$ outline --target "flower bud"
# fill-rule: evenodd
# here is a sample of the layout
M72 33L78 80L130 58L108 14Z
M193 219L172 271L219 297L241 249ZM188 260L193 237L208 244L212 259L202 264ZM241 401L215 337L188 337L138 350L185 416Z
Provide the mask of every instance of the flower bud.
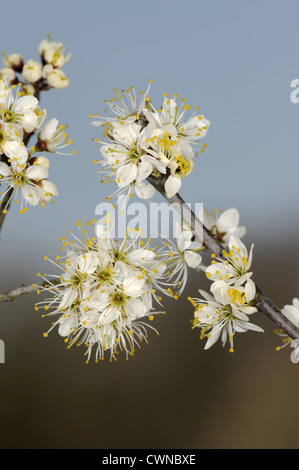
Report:
M22 74L25 80L31 83L35 83L41 79L42 77L42 67L40 63L32 59L29 59L25 64L22 71Z
M23 59L21 55L16 53L13 53L8 56L3 52L2 51L3 57L4 65L13 69L18 72L21 72L23 67Z
M48 145L57 130L59 122L56 118L52 118L44 124L41 130L38 135L38 141L36 145L37 148L41 151L51 151L48 147Z
M20 91L21 95L21 96L34 95L35 93L35 87L31 84L26 84L24 85L23 85Z
M70 83L69 79L68 79L63 71L59 69L54 69L52 65L51 64L47 64L43 69L43 75L46 79L50 87L58 89L66 88Z
M14 69L7 67L0 69L0 78L2 78L2 79L6 76L8 77L10 84L12 84L16 82L16 75Z
M52 41L50 36L47 37L47 38L41 41L38 47L38 53L43 59L46 49L48 48Z
M51 64L54 68L60 68L70 59L71 55L70 53L66 55L64 55L64 47L62 43L60 43L52 42L47 48L44 53L44 60L47 64Z

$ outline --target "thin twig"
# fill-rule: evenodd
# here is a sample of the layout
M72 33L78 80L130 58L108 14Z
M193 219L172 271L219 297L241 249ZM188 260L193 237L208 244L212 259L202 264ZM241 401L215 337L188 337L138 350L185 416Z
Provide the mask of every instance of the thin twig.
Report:
M12 188L8 190L2 201L1 206L4 207L5 207L6 211L0 210L0 233L4 222L6 215L10 207L10 200L14 189Z
M179 195L177 194L171 198L168 198L164 189L165 179L167 178L163 177L158 179L149 175L148 180L174 208L178 211L185 222L191 225L191 228L199 240L203 242L206 247L220 258L224 259L223 252L224 248L212 234L203 224ZM280 311L258 287L256 287L256 300L255 305L258 310L269 318L290 337L293 339L299 339L299 331Z
M28 286L22 286L16 289L15 289L3 294L0 294L0 303L6 302L10 302L16 298L17 297L28 294L36 293L38 294L43 288L47 289L50 285L52 287L59 284L61 279L57 278L59 279L53 279L50 281L46 281L44 282L40 285L32 284Z
M23 286L6 293L0 295L0 303L5 302L10 302L15 299L15 298L25 294L35 293L38 291L38 287L34 284L27 286Z

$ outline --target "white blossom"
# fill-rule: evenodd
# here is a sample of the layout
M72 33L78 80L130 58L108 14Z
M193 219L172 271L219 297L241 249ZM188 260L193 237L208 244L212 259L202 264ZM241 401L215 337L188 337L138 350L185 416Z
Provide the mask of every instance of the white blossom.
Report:
M51 118L50 120L46 121L38 134L38 139L36 147L39 151L46 151L52 153L57 152L55 153L66 154L61 152L61 148L62 150L73 142L65 131L69 126L60 124L57 118ZM72 153L76 153L73 150Z
M174 235L176 239L176 244L169 240L164 241L166 258L167 266L170 280L176 288L175 292L170 288L168 288L168 292L175 298L179 297L183 291L186 285L188 277L189 268L199 270L205 269L201 267L202 258L198 251L202 250L202 245L197 243L192 242L193 233L185 223L176 223L175 228Z
M109 182L114 177L117 185L121 189L129 189L131 192L134 187L138 196L146 199L152 197L154 190L142 182L153 172L154 168L158 168L161 172L165 171L164 166L153 157L147 153L146 144L148 140L146 127L142 132L140 124L135 123L125 126L121 125L113 129L112 133L113 139L113 143L109 145L102 145L101 152L104 158L100 163L104 172L107 173L106 177Z
M48 170L43 165L35 164L28 164L21 163L17 160L13 160L10 166L3 162L0 162L0 181L7 185L2 197L11 189L14 189L9 200L3 210L5 214L9 204L13 197L17 198L18 193L20 190L22 199L20 213L22 213L27 210L27 204L34 206L46 200L51 200L53 194L50 193L48 187L44 185L48 175ZM57 188L55 192L57 195Z
M62 89L68 87L70 83L69 79L66 76L63 70L54 68L51 64L48 64L44 66L42 73L43 78L46 79L47 82L50 87L57 89Z
M150 138L145 142L148 146L148 153L160 163L160 166L164 167L163 172L157 167L160 173L168 175L165 181L165 191L168 198L172 197L178 192L181 187L183 177L187 176L193 171L193 159L183 154L180 140L173 125L164 126L164 129L155 128L154 129L150 123L147 127L147 135Z
M38 50L39 55L41 56L43 60L46 64L50 64L56 68L60 68L67 62L68 62L71 56L71 52L65 55L64 48L64 44L61 42L55 42L49 37L42 41L39 45Z
M20 90L21 96L34 95L35 95L35 87L31 84L24 84Z
M23 133L22 129L19 125L7 123L0 119L0 154L5 154L8 158L22 162L24 162L27 158L28 153L23 141Z
M144 113L149 122L156 128L162 129L164 131L171 126L175 129L176 135L180 141L182 152L187 158L192 158L194 154L191 144L196 142L207 134L210 123L205 117L199 114L195 115L198 109L197 107L194 113L188 120L184 121L185 113L190 110L190 106L183 99L181 106L177 106L176 99L177 97L169 99L165 93L162 107L159 112L153 109L145 109Z
M279 346L275 349L278 351L285 347L289 345L295 350L291 354L291 360L294 364L299 362L299 340L294 340L285 333L282 329L279 329L274 331L278 336L282 337L282 346ZM292 305L286 305L282 308L281 313L293 324L295 328L299 328L299 298L292 298Z
M107 132L116 125L117 126L121 124L126 125L133 123L140 118L145 108L148 98L148 94L152 80L149 80L149 85L145 93L141 90L139 100L133 86L126 90L119 92L115 88L114 91L117 97L110 100L105 100L115 117L101 117L97 115L90 115L90 117L98 119L91 124L96 127L100 126L107 127Z
M52 297L46 299L36 304L36 309L43 308L47 311L51 309L49 315L57 314L59 316L45 336L57 325L58 333L65 338L69 345L86 343L87 349L87 362L95 346L95 360L104 358L105 351L109 352L110 358L114 358L120 350L124 350L127 356L133 354L139 340L146 340L148 325L142 320L147 318L151 320L156 312L153 306L153 300L160 302L160 297L156 294L156 290L169 294L162 286L166 268L164 258L142 242L138 235L132 238L128 236L122 241L112 239L108 229L108 223L104 226L97 226L96 237L89 237L87 233L78 222L84 242L74 237L71 243L62 238L63 244L67 250L66 255L54 264L62 270L62 274L44 278L45 282L40 288L43 292L51 293Z
M5 67L0 69L0 79L4 80L6 76L7 77L9 81L10 84L13 84L16 80L16 74L13 68Z
M221 214L219 211L215 211L215 216L213 213L209 213L206 209L203 209L203 216L202 221L206 228L212 232L212 233L218 240L223 246L227 247L230 237L233 235L241 239L246 233L246 228L243 226L239 226L239 214L238 209L233 208L225 210Z
M238 237L232 235L229 240L228 247L228 251L224 249L223 254L225 260L217 257L213 254L211 255L213 259L210 266L206 270L206 275L211 281L224 280L229 285L235 284L236 285L242 285L252 276L252 272L250 270L252 259L253 243L248 255L247 249Z
M23 66L23 59L21 55L17 53L13 53L8 55L8 56L3 52L2 51L4 65L8 68L11 68L17 71L21 71Z
M0 110L3 121L11 125L18 125L28 134L29 134L38 128L43 122L45 115L45 109L43 113L38 105L38 99L32 95L20 96L22 94L17 90L15 97L13 94L13 87L7 86L7 81L5 80L0 83Z
M297 328L299 328L299 299L297 298L293 298L292 303L292 305L286 305L282 308L281 313Z
M223 281L217 281L211 287L212 295L204 291L198 290L203 298L188 298L195 308L194 317L193 328L201 327L201 339L208 338L204 349L208 349L216 343L220 337L224 347L228 339L230 346L230 352L234 352L234 336L236 332L241 333L250 330L260 332L264 332L261 328L249 322L249 316L258 310L251 304L255 296L255 287L253 282L249 279L244 286L229 286Z
M107 176L107 181L112 182L114 177L119 188L132 186L131 195L135 191L138 196L145 199L151 198L154 192L144 181L150 176L158 180L162 178L167 198L171 198L177 194L181 187L183 178L190 175L194 167L193 157L194 153L192 146L197 143L199 139L206 135L209 125L209 121L197 113L197 109L189 119L185 120L184 115L191 108L184 102L179 108L176 102L176 98L170 100L165 97L164 102L161 109L156 112L148 95L149 89L142 95L139 102L133 87L120 93L114 89L117 98L108 101L108 105L115 116L106 118L96 115L90 115L90 117L99 119L91 124L95 126L103 126L105 135L112 143L107 144L99 139L93 139L102 145L101 151L104 157L104 161L94 163L102 163L103 171L112 170ZM135 136L135 141L128 142L127 136L119 141L117 134L122 126L121 134L130 134L133 126L138 126L139 137ZM132 149L138 145L140 150L139 155ZM148 171L141 171L141 167L145 167ZM200 151L204 151L205 144Z
M24 65L22 71L23 78L30 83L35 83L39 81L42 78L43 74L42 65L38 62L32 59L29 59Z

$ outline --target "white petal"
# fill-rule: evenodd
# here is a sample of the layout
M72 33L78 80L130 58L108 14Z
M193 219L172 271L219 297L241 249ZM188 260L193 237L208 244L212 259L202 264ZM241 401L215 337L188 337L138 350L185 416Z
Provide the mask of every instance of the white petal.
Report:
M293 305L285 305L281 312L284 316L294 325L298 328L299 328L299 310Z
M137 182L140 182L147 178L152 172L153 171L153 167L149 162L145 161L141 161L137 169L137 173L136 178L135 178Z
M134 184L136 194L139 198L148 200L154 196L155 191L154 187L150 184L146 184L142 182L139 182Z
M130 264L137 265L143 265L147 262L152 261L154 260L156 256L154 252L149 250L144 249L140 248L142 249L136 249L129 252L128 252L127 256L127 260Z
M214 302L215 301L214 297L210 294L203 290L199 289L199 292L204 299L210 302Z
M49 140L51 139L58 126L59 122L56 118L53 118L51 119L45 123L39 135L40 140L44 141Z
M220 215L218 220L217 221L217 227L219 232L227 232L231 229L236 229L234 228L238 227L239 221L239 213L237 209L233 208L232 208L225 211Z
M20 161L26 162L25 161L27 160L28 152L26 148L21 142L17 141L8 141L3 144L3 150L7 157L12 158L10 159L16 158Z
M70 289L67 289L60 303L59 308L62 309L72 305L72 303L76 300L77 296L78 295L76 290L74 289L68 288Z
M26 176L31 179L46 179L48 176L48 171L45 167L38 165L31 165L26 171Z
M240 250L240 253L239 251L238 255L240 259L243 257L248 257L248 254L246 246L242 243L240 239L234 235L232 235L229 240L229 249L231 250L233 246L238 250Z
M65 337L69 336L74 330L77 326L77 318L73 316L69 318L62 318L62 320L58 329L58 332L60 336Z
M145 316L147 312L147 309L145 305L141 300L137 299L130 299L127 304L126 307L126 312L130 320L134 320Z
M246 282L245 289L245 293L246 301L249 302L254 299L254 298L256 294L256 288L254 282L250 279Z
M31 95L27 95L29 96L24 96L19 98L15 103L13 109L14 107L14 112L21 114L25 114L26 112L30 110L34 110L38 105L38 99Z
M39 193L42 200L47 201L51 201L53 196L57 196L59 193L57 187L51 182L46 179L43 179L41 182L41 188L39 188Z
M184 253L184 256L185 260L189 267L196 269L200 264L202 260L202 258L199 254L194 252L190 250L186 250Z
M138 279L137 276L136 277L132 278L134 277L124 279L123 283L123 287L125 294L130 296L131 297L137 297L141 295L142 295L145 286L145 282L144 278Z
M11 173L10 168L6 163L2 162L0 162L0 174L5 177L6 176L11 176Z
M206 350L213 346L217 341L219 338L222 331L222 328L217 325L212 329L211 333L210 331L210 336L205 345L204 349Z
M165 189L167 197L170 198L174 196L179 190L182 184L181 179L178 175L170 175L167 179L165 183Z
M35 206L39 204L40 200L38 196L37 191L33 186L29 184L25 184L21 189L22 194L22 198L26 201L26 203L30 204L31 206Z
M78 266L82 273L92 274L95 270L99 263L99 256L97 253L93 252L89 252L84 254L79 257L79 259Z
M132 162L129 163L125 165L124 165L117 169L116 174L116 180L119 187L122 188L128 185L134 181L136 177L137 173L137 169L136 165Z

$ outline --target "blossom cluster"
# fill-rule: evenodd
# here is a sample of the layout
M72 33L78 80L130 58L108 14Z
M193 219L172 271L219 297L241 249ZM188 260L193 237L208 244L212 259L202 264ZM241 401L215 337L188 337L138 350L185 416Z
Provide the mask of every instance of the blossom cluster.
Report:
M219 338L221 338L223 346L229 341L230 347L230 353L234 351L234 334L251 330L262 332L263 330L249 321L249 316L258 311L254 305L256 293L256 288L254 283L251 278L253 273L250 271L252 260L252 256L253 244L251 247L249 255L246 247L236 235L231 235L228 242L228 247L222 251L222 257L218 257L214 254L211 255L212 259L211 264L206 269L206 274L207 278L213 281L210 288L210 293L200 290L201 298L188 298L195 308L193 326L194 328L201 327L201 338L208 338L204 348L207 349L216 343Z
M11 84L23 83L21 94L36 95L36 91L52 88L60 89L65 88L70 84L69 80L62 69L65 63L69 61L71 54L65 54L64 46L62 42L54 42L50 35L39 43L38 50L40 61L30 59L25 62L22 56L18 53L12 53L7 56L3 51L4 64L4 68L0 69L0 77L7 76ZM18 75L21 74L22 78Z
M275 330L275 332L278 336L282 337L282 346L278 346L275 350L279 351L283 348L289 345L294 349L291 355L291 361L294 363L299 363L299 340L294 340L285 333L280 328L279 330ZM286 305L282 308L281 313L293 324L295 328L299 329L299 298L293 298L292 305Z
M46 201L51 201L53 196L59 195L55 185L48 180L50 160L38 154L42 152L56 153L72 142L65 131L66 127L59 124L58 120L53 118L45 122L47 111L41 109L37 98L30 94L22 94L22 85L10 85L9 79L6 75L0 82L0 186L5 185L5 189L0 192L3 213L7 212L8 206L14 196L17 204L17 196L20 190L22 199L20 213L27 211L27 204L34 206L41 203L42 207ZM36 145L27 149L28 141L38 129Z
M116 240L111 237L111 219L107 216L105 225L96 225L95 236L91 236L83 229L80 220L78 223L83 241L74 236L71 242L62 237L62 250L66 250L66 255L56 258L54 265L62 271L62 275L42 276L44 281L39 287L39 292L50 294L51 296L36 304L36 310L42 308L50 312L45 315L58 315L58 318L44 336L46 337L54 327L58 326L58 333L63 337L70 347L74 344L80 345L84 343L87 347L86 354L88 363L94 347L96 361L103 359L106 350L114 360L119 351L125 351L127 357L133 354L140 341L147 341L147 328L153 328L145 320L153 320L155 314L164 313L160 310L162 298L160 294L178 298L183 288L182 278L186 282L185 262L178 255L178 249L167 240L159 247L153 248L150 238L145 244L139 230L128 230L124 240ZM194 264L201 261L195 256L190 255ZM187 252L187 247L181 247L183 252Z
M200 139L206 136L210 123L196 108L190 117L186 119L185 115L191 108L183 98L181 104L177 103L178 95L168 99L166 92L163 96L163 102L161 108L155 109L148 95L150 84L146 92L140 92L140 99L138 99L134 87L120 93L115 89L116 98L109 100L107 104L116 117L104 117L93 115L98 120L91 122L95 126L102 126L104 130L104 136L109 139L109 143L96 139L101 145L100 150L103 158L94 162L101 164L104 175L101 182L114 181L118 187L117 193L126 193L128 198L134 191L140 198L150 200L154 193L154 187L145 181L150 176L163 182L165 191L168 198L173 197L180 189L182 182L182 178L187 176L192 172L194 165L194 156L198 156L198 152L195 152L194 147ZM203 153L206 144L200 148Z

